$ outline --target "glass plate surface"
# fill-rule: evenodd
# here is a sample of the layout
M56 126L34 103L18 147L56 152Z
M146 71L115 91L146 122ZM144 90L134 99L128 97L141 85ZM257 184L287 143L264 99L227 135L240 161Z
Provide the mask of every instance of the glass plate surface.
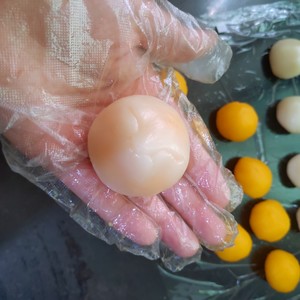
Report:
M264 5L249 6L213 16L207 14L200 17L201 22L215 26L223 38L231 44L234 52L233 59L229 70L220 81L212 85L206 85L188 80L189 92L188 97L196 106L211 132L218 149L222 154L224 164L231 170L238 157L249 156L259 158L268 164L273 174L273 182L271 190L263 199L271 198L279 200L289 212L292 222L292 229L284 239L275 243L269 243L258 240L251 232L248 221L250 209L256 201L244 196L242 203L234 213L236 218L251 234L254 244L251 254L248 258L236 263L231 264L220 261L212 252L204 250L201 262L186 267L183 271L176 273L171 273L159 266L162 275L167 286L170 299L175 300L187 299L191 300L210 299L300 299L300 286L292 293L284 294L275 292L267 283L264 278L263 266L266 255L271 249L278 248L293 252L300 261L300 235L296 222L295 213L300 201L300 189L292 186L287 177L285 169L288 159L295 154L300 152L300 135L287 133L278 123L275 116L276 106L281 99L287 96L300 95L300 77L289 80L280 80L272 75L268 59L268 55L270 48L276 41L287 37L300 39L300 1L282 1ZM225 141L218 133L215 126L215 115L217 110L226 103L234 100L247 102L254 106L260 118L259 128L255 136L244 142L237 143Z

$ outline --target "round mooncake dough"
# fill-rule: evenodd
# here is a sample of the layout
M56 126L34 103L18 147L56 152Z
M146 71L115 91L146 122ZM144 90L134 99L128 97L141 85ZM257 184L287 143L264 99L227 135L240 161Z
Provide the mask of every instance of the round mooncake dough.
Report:
M279 102L276 111L276 116L278 121L281 125L283 127L289 132L292 133L300 133L300 96L291 96L283 99Z
M300 187L300 154L297 154L290 159L287 164L287 174L290 180L296 187Z
M100 180L114 191L129 196L151 196L161 192L173 186L183 175L189 162L190 147L188 131L185 124L177 111L168 104L152 96L146 96L134 95L117 100L101 111L92 124L88 136L88 149L91 162Z
M288 39L283 39L276 42L272 47L270 51L269 58L270 64L273 74L279 78L284 79L289 79L299 75L300 73L300 40L291 38L286 38Z

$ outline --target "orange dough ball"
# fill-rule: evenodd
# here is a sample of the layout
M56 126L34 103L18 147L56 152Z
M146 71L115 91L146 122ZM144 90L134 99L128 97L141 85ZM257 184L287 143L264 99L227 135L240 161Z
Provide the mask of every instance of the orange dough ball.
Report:
M220 108L217 113L216 120L216 125L219 132L223 137L231 141L240 142L244 141L254 135L257 129L259 119L257 114L254 108L249 104L235 101L227 104Z
M95 119L90 129L88 137L88 149L91 162L98 176L102 182L116 192L129 196L151 196L161 192L173 186L183 175L187 167L189 160L190 147L188 131L183 121L177 111L169 105L154 97L135 95L117 100L103 110Z
M179 86L179 88L186 96L188 93L188 89L186 80L184 76L179 72L175 70L174 73L174 74Z
M275 242L280 240L288 233L290 229L291 223L289 216L283 206L277 201L272 199L268 199L261 202L257 204L253 207L251 211L249 220L250 226L256 237L262 240L269 242Z
M249 157L241 157L238 161L234 168L234 175L236 179L242 187L245 194L253 198L258 198L262 197L268 193L272 185L272 173L269 167L264 163L260 160L255 158Z
M234 241L234 245L225 249L221 251L217 251L215 252L218 257L223 260L229 262L236 262L249 256L250 253L252 249L252 240L249 234L242 226L238 224L238 233Z
M175 70L174 69L173 75L173 79L177 81L178 85L178 87L186 96L188 93L188 88L186 80L184 76L179 71ZM166 70L164 68L161 73L161 80L164 84L164 82L167 76L168 75Z
M270 286L275 290L282 293L287 293L292 292L296 288L299 283L300 277L300 270L299 263L296 257L292 254L283 250L277 249L270 252L267 257L265 263L265 271L266 279Z

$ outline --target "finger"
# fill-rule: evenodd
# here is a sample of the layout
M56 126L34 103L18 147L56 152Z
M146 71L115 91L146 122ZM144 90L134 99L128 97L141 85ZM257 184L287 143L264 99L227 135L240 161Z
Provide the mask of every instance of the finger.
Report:
M209 200L216 204L220 207L229 209L231 206L230 202L231 198L230 190L228 185L223 175L222 171L223 167L221 164L221 158L219 155L215 161L210 153L215 150L208 152L207 148L203 145L203 141L200 141L194 133L195 132L190 132L190 142L191 148L190 159L188 167L186 172L191 178L197 186L205 195ZM202 129L202 134L204 133Z
M216 34L211 31L202 30L195 19L191 16L179 10L166 1L161 1L158 3L155 1L148 1L147 3L143 2L143 9L136 8L136 18L139 18L138 23L144 35L142 42L143 47L150 51L152 58L156 61L165 63L186 62L205 54L206 50L212 47L216 40Z
M179 10L167 1L147 1L142 7L142 9L136 9L139 17L136 23L140 25L143 38L141 42L144 48L149 50L153 61L160 64L171 65L183 72L187 76L192 79L207 83L212 83L219 79L224 73L228 69L232 54L230 47L219 38L215 31L205 28L201 28L194 17Z
M231 195L230 182L223 172L223 167L221 164L221 158L216 149L209 133L204 123L198 113L196 109L184 96L180 96L180 99L169 98L169 104L178 111L186 125L189 134L190 142L190 158L186 173L188 176L207 198L210 201L222 208L232 210L239 202Z
M201 248L198 239L191 229L187 225L178 214L171 210L159 196L155 196L150 198L131 198L131 200L145 212L150 218L156 222L161 229L161 239L166 245L170 249L179 256L184 258L194 256Z
M151 219L140 210L131 202L123 196L112 191L101 182L94 171L92 166L88 160L85 160L73 169L59 176L62 182L80 198L85 203L105 221L108 225L113 227L123 235L139 245L146 246L154 244L159 236L159 228L153 223Z
M222 213L209 204L209 203L197 188L190 183L186 178L182 178L174 187L162 193L165 199L183 218L191 227L199 238L201 243L210 249L215 249L222 248L232 242L236 231L235 226L235 221L231 215Z
M223 167L222 163L222 159L216 148L207 128L198 113L193 115L189 128L191 151L189 164L186 172L191 179L204 194L211 201L220 207L230 211L236 208L240 203L242 199L243 193L241 188L230 171Z

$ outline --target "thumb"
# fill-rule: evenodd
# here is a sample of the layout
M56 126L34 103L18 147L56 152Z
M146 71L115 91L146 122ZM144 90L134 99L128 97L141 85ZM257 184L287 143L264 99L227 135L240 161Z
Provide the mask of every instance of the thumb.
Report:
M153 1L148 2L148 18L143 22L144 26L143 31L146 37L146 47L150 52L152 61L159 64L172 66L179 70L192 79L206 83L212 83L218 80L228 68L232 56L232 52L229 46L219 38L216 32L207 28L202 28L194 17L181 11L167 1L163 0L161 1Z

